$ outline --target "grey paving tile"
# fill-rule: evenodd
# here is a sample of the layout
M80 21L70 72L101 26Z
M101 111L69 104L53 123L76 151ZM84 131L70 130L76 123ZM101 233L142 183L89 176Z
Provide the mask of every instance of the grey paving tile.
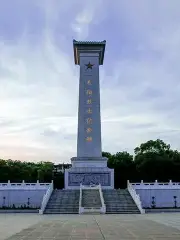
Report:
M20 215L13 216L8 216L6 220L6 225L1 223L1 215L0 218L0 240L8 239L9 240L50 240L76 239L83 240L87 239L106 240L146 240L180 240L180 231L179 227L180 219L180 215L166 214L164 218L163 215L151 214L151 216L147 215L93 215L89 216L85 215L78 216L70 215L69 216L57 215L44 216L40 218L39 215L33 215L34 220L31 215L26 216ZM13 229L11 233L12 236L6 234L7 228L10 232ZM10 223L14 223L11 228ZM22 228L20 230L20 224L22 224ZM17 229L15 228L17 223Z

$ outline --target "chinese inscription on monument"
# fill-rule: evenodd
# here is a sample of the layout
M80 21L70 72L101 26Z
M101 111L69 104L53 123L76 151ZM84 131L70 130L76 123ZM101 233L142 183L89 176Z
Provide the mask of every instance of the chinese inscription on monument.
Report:
M87 97L88 95L88 99L86 101L87 105L92 104L92 98L91 98L93 93L91 89L87 89L86 92ZM87 142L91 142L92 140L92 136L88 135L92 132L92 128L88 127L86 129L87 137L86 135L86 140ZM87 106L89 107L87 108L86 109L86 113L90 115L92 114L92 107ZM87 118L86 121L87 125L91 125L90 124L92 125L92 118ZM87 80L87 85L90 85L88 86L92 85L92 84L91 80ZM87 63L86 66L88 65ZM93 66L92 64L91 67Z

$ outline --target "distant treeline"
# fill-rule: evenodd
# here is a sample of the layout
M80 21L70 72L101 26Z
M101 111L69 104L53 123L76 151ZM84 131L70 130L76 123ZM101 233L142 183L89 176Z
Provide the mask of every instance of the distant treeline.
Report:
M180 152L171 149L170 145L165 143L162 140L158 139L154 141L152 140L142 144L134 149L134 156L125 151L114 154L107 152L103 152L103 156L108 157L108 167L114 168L115 174L115 188L125 188L128 180L135 182L142 180L147 182L151 182L156 180L166 182L170 180L175 181L180 181ZM6 182L10 180L13 182L18 182L24 180L27 182L35 182L38 180L41 182L50 182L53 178L55 187L60 188L64 188L64 173L62 172L57 173L54 171L55 165L51 162L41 162L37 163L31 162L27 162L8 160L0 159L0 182ZM65 168L70 166L69 165L65 166Z

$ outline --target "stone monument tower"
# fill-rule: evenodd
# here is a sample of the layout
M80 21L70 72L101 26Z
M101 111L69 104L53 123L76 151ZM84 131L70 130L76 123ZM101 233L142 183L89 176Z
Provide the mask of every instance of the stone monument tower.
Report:
M77 157L71 158L72 168L65 170L65 189L78 189L81 183L85 185L96 184L101 184L102 188L114 188L114 170L107 168L107 158L103 157L102 158L101 138L101 126L100 103L99 69L99 65L103 65L104 56L106 41L98 42L82 42L73 40L74 54L75 64L80 65L79 93L79 101L78 124L77 153Z

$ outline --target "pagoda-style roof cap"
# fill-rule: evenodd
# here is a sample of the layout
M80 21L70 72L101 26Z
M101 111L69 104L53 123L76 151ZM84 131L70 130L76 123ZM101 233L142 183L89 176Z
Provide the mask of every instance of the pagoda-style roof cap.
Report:
M73 40L74 56L75 64L80 64L80 53L86 53L95 52L99 53L99 65L101 65L103 64L104 56L106 41L107 40L101 41L79 41Z
M99 45L100 44L104 44L105 45L106 44L106 40L102 41L79 41L73 40L73 44L75 44L79 45L80 44L84 45L85 43L85 45L90 44Z

